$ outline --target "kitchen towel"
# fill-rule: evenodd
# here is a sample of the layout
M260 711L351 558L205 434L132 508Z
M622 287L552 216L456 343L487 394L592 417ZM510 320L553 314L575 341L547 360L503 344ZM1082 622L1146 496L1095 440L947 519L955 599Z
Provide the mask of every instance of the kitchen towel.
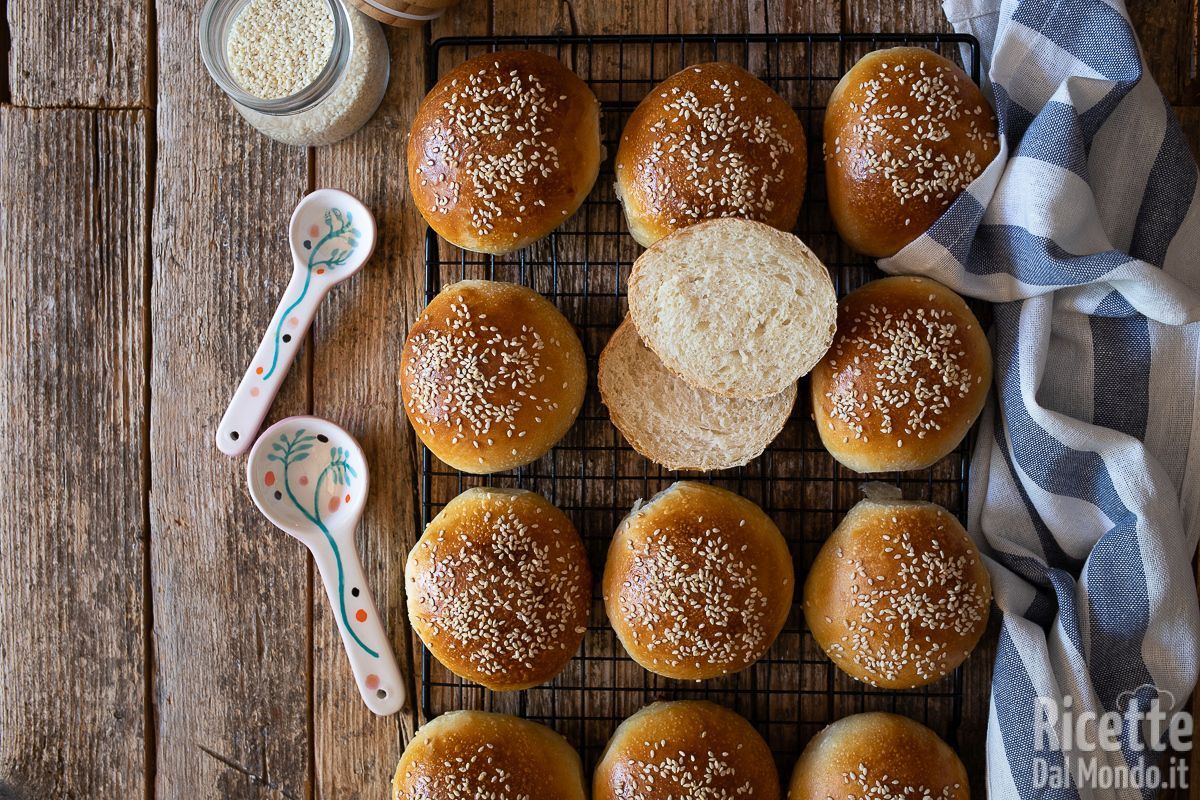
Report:
M975 35L982 46L985 89L998 114L1002 152L927 234L879 265L887 272L927 275L967 295L994 302L995 396L983 415L972 467L968 525L989 559L1003 620L992 688L987 757L990 800L1154 797L1157 786L1105 787L1102 774L1127 775L1163 759L1138 745L1149 733L1149 722L1114 751L1099 750L1095 723L1068 746L1064 727L1085 712L1170 711L1183 707L1196 680L1200 648L1200 614L1192 560L1200 533L1200 215L1196 165L1177 120L1148 72L1122 0L945 0L944 9L957 31ZM1090 764L1098 772L1058 783L1054 771Z

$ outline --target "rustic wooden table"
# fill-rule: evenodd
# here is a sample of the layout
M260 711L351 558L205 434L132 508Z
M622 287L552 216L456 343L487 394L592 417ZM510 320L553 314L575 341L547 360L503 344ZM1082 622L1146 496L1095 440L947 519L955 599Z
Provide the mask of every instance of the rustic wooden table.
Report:
M307 151L274 144L245 125L203 70L195 34L200 2L6 0L8 68L0 83L0 255L6 289L0 331L0 798L386 797L388 781L415 717L373 718L359 702L322 592L301 546L270 528L252 509L244 487L244 463L218 454L211 434L289 274L283 231L296 200L315 186L339 185L361 196L381 221L379 246L370 268L331 295L274 409L275 416L308 412L340 420L361 437L377 479L359 546L403 662L413 657L401 597L403 560L416 535L416 446L394 389L402 333L422 306L422 222L408 201L402 154L404 132L425 87L425 43L452 34L698 32L949 31L936 0L716 0L705 4L670 0L468 0L425 31L389 30L393 72L385 104L364 131L332 147ZM1131 0L1131 11L1157 78L1195 143L1200 136L1196 0ZM987 681L967 679L968 702L986 713ZM966 753L978 778L982 753Z

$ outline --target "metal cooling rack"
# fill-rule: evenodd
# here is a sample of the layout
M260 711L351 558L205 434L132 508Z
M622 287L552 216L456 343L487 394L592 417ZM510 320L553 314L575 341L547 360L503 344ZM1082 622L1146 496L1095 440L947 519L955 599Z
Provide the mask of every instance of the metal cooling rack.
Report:
M823 726L847 714L870 710L896 711L926 723L954 745L963 709L962 670L921 691L891 692L869 688L840 673L822 653L805 628L798 602L805 573L821 544L860 495L861 476L841 468L823 448L811 420L805 385L785 431L764 455L747 466L702 477L756 501L776 521L789 543L797 570L797 602L779 639L762 660L742 673L702 683L677 682L648 673L629 659L606 621L598 586L610 537L633 503L689 475L666 471L635 453L611 424L595 388L596 358L625 313L625 281L641 249L628 234L613 188L612 158L626 117L655 84L689 64L715 60L737 62L764 80L794 106L807 132L809 175L806 200L796 232L830 268L839 296L880 274L869 260L853 253L838 239L828 213L822 172L821 135L825 102L839 79L860 56L877 48L908 44L929 47L961 63L978 83L980 50L973 37L957 35L815 35L468 37L440 39L428 47L429 82L470 57L495 49L532 48L554 55L574 69L593 89L602 103L602 133L608 153L594 190L578 213L547 240L502 258L464 252L428 232L426 242L426 299L430 301L444 284L471 278L503 280L530 286L550 298L577 327L589 360L589 391L583 410L569 434L546 457L517 471L475 477L452 470L422 448L422 528L457 494L479 484L537 490L572 518L588 548L596 583L590 625L579 653L560 676L545 686L514 693L495 693L453 676L422 647L420 696L423 721L456 708L502 711L549 724L575 744L590 769L617 724L647 703L660 699L710 699L742 713L764 735L784 770L789 770L808 739ZM967 443L930 470L870 477L901 485L905 498L932 500L966 518Z

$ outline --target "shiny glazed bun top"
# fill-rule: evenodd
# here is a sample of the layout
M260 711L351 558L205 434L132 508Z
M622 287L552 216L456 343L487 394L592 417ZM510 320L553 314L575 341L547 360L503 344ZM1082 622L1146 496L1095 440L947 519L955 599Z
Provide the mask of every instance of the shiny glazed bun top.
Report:
M768 745L750 723L734 712L708 701L655 702L625 720L615 731L594 772L592 800L720 800L742 798L749 800L777 800L781 792L776 766Z
M601 157L598 102L588 86L558 60L530 50L512 50L483 54L464 63L443 77L424 99L413 121L408 146L408 176L414 202L430 226L445 239L468 250L496 254L509 252L544 237L576 211L596 180Z
M586 790L579 756L563 737L546 726L503 714L474 711L457 711L443 714L422 726L407 746L397 766L392 785L392 800L519 800L586 800Z
M814 736L802 754L794 770L787 800L969 800L970 793L965 768L956 754L938 735L924 725L902 716L884 712L872 712L851 715L831 724Z
M935 52L920 47L900 47L872 52L863 58L840 80L827 105L824 127L824 149L829 207L841 237L859 252L875 257L892 256L923 233L999 153L996 117L980 90L959 67Z
M980 554L957 519L934 503L901 500L898 488L870 483L866 489L872 497L856 504L828 539L810 566L804 590L804 611L813 639L844 672L872 686L894 689L911 689L937 681L961 665L986 630L991 598L991 581Z
M753 502L724 489L699 482L683 481L675 483L632 511L620 525L610 545L603 580L603 594L610 623L629 655L646 669L665 677L688 680L704 680L744 670L764 655L782 630L791 606L794 586L793 565L786 541L772 520Z
M541 457L567 432L581 408L586 387L586 367L582 346L573 328L554 305L528 287L493 281L465 281L443 288L411 327L402 352L399 381L407 416L421 441L443 462L459 470L480 474L512 469Z
M669 233L707 219L726 217L749 218L788 232L795 224L804 195L807 160L806 140L802 126L790 105L766 84L733 63L712 62L687 67L656 86L637 107L625 126L615 164L618 190L633 237L647 247Z
M937 462L961 443L983 408L992 379L991 347L982 327L963 299L942 284L923 277L897 276L869 282L843 298L838 305L836 333L831 347L811 373L812 414L824 445L841 464L862 473L923 469Z
M585 548L569 518L537 493L518 489L474 487L455 497L429 524L409 556L405 572L409 618L414 630L440 663L458 675L498 691L517 690L544 683L559 673L578 649L586 629L591 599L591 575Z

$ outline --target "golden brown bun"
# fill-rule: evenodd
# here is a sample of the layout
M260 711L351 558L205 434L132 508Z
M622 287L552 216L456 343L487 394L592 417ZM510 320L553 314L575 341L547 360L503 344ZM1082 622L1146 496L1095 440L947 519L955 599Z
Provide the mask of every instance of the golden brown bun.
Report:
M775 91L749 73L734 64L715 62L686 67L654 88L633 112L623 131L615 165L617 186L632 236L646 248L673 231L706 219L731 216L754 219L788 232L795 224L804 196L807 161L806 135L794 111Z
M430 523L409 556L405 573L409 617L413 628L432 654L453 673L497 691L514 690L542 684L560 673L578 649L587 627L591 593L591 575L585 548L569 518L538 494L525 490L475 487L455 497Z
M991 349L979 322L959 295L933 280L917 277L891 277L869 282L840 300L835 341L810 375L813 416L824 445L840 463L860 473L924 469L938 461L958 446L982 410L992 378Z
M461 800L465 798L533 798L543 800L587 800L580 757L564 738L546 726L507 715L475 711L457 711L441 715L421 727L407 746L398 764L393 781L392 800Z
M796 765L789 788L788 800L861 800L865 798L923 798L937 800L970 800L966 770L953 750L927 727L902 716L883 712L853 714L828 726L810 740Z
M465 62L442 78L421 103L413 122L408 143L407 169L414 203L429 225L441 236L459 247L478 252L500 254L516 250L549 234L578 209L596 180L601 159L598 101L585 83L556 59L530 50L491 52Z
M839 82L828 101L824 124L824 149L829 207L840 235L857 251L875 257L892 256L929 229L937 218L998 154L997 120L981 91L956 64L925 48L899 47L866 54Z
M641 800L679 800L683 798L754 798L758 800L778 800L781 790L775 763L766 742L746 720L732 711L706 701L677 701L652 703L624 721L613 734L594 773L592 800L620 800L637 797Z
M856 503L823 546L809 570L804 589L804 610L812 637L838 667L857 680L888 689L913 689L940 679L963 663L986 629L991 599L990 578L977 550L958 520L943 508L932 503L898 500L899 490L879 486L877 498Z
M539 459L570 429L582 405L587 381L584 350L572 326L552 304L529 288L494 281L465 281L443 288L412 326L401 354L400 385L406 413L420 440L442 461L456 469L481 475L511 469Z
M793 566L789 550L777 527L756 504L731 492L702 483L681 480L626 516L610 544L603 580L603 592L609 621L630 656L649 671L674 679L701 680L739 671L756 662L775 641L788 615L794 590Z

